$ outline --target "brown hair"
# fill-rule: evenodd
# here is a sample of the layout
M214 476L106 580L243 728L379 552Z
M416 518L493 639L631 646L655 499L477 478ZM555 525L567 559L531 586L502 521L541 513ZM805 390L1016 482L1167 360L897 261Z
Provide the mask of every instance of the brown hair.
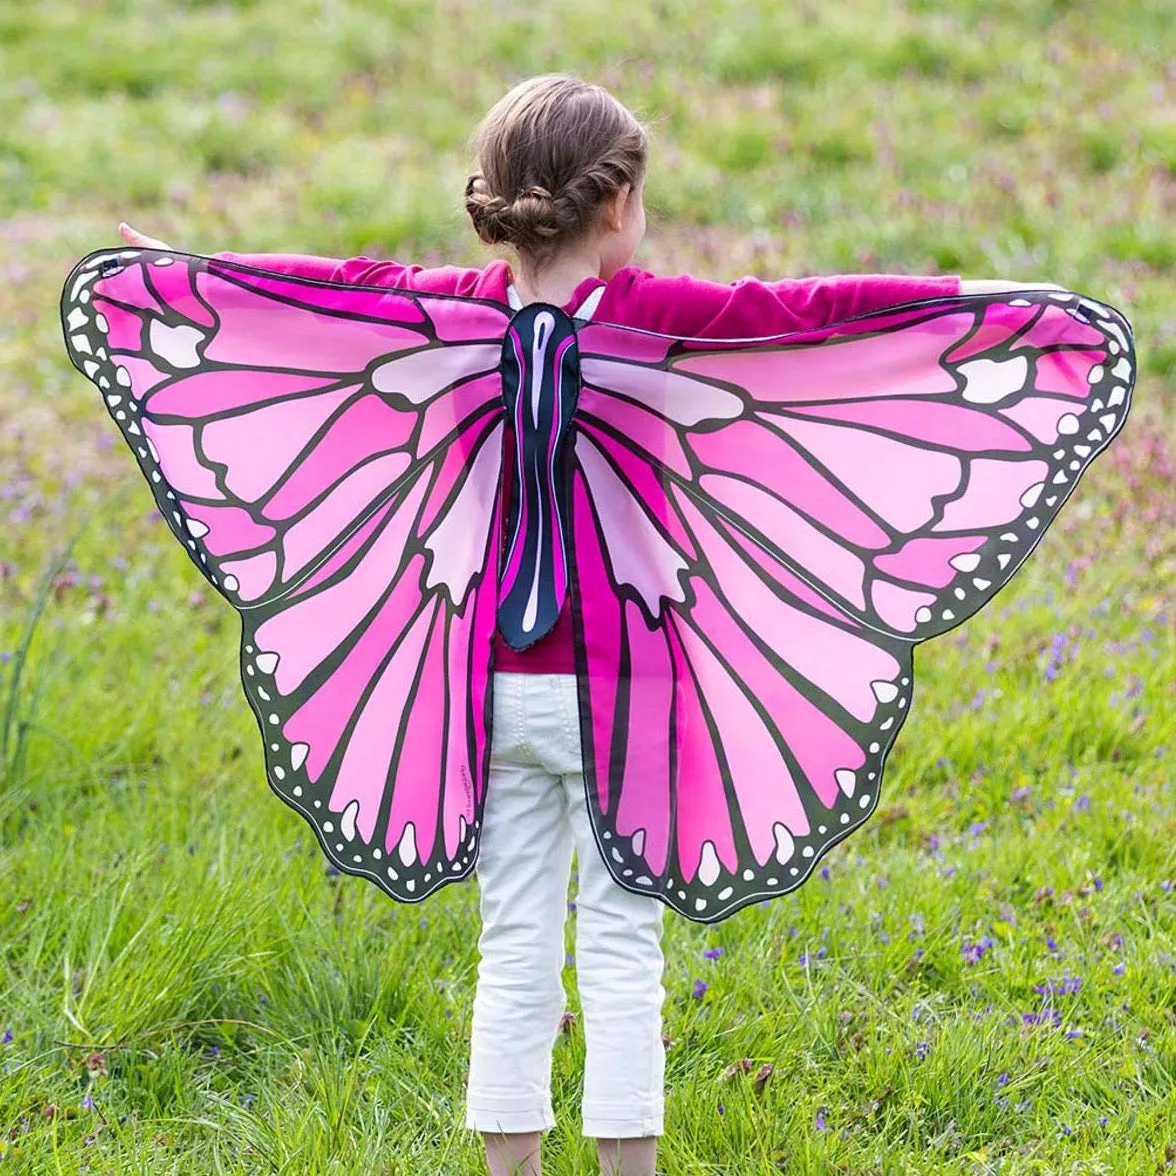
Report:
M585 236L596 224L604 201L626 183L636 188L644 172L648 143L646 130L633 114L603 88L565 74L535 76L517 85L492 107L477 129L475 141L479 170L469 177L465 192L465 206L479 238L487 244L508 244L541 262L561 246Z

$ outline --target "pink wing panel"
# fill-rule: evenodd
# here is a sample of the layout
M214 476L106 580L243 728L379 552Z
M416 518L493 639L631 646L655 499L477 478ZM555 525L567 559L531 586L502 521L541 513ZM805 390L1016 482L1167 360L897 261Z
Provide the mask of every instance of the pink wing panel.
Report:
M496 369L508 312L487 303L293 279L211 259L141 251L87 257L67 279L61 310L71 359L97 386L149 482L164 518L204 575L243 614L242 681L265 741L269 785L310 822L328 856L341 870L368 877L398 900L414 902L471 871L476 854L488 763L490 668L501 513L502 401Z
M929 301L774 340L706 341L639 336L627 345L595 324L579 332L586 387L581 396L572 499L576 622L589 809L606 862L618 884L658 898L695 921L711 922L803 883L823 853L866 819L877 804L884 762L910 706L914 644L959 625L1003 587L1043 534L1088 464L1121 428L1135 370L1129 325L1113 309L1072 294L1029 293Z

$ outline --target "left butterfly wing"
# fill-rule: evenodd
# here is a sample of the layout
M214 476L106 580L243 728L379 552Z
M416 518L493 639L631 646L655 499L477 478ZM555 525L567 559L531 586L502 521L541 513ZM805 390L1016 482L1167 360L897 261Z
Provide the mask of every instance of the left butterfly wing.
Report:
M1130 327L1113 309L1071 295L1032 294L936 299L773 341L684 341L594 323L579 331L583 380L571 481L575 625L589 809L605 861L621 886L656 896L695 921L715 922L748 904L798 887L829 848L864 821L876 805L884 760L910 707L913 644L954 627L993 597L1033 548L1090 461L1122 426L1135 373Z
M163 517L207 580L243 615L241 679L265 740L267 779L279 796L309 820L329 858L342 870L368 877L400 901L419 901L441 885L467 875L474 862L488 767L489 681L501 512L498 488L503 412L497 366L508 314L495 303L303 280L204 257L132 250L83 258L65 283L61 313L72 361L97 385L149 483Z

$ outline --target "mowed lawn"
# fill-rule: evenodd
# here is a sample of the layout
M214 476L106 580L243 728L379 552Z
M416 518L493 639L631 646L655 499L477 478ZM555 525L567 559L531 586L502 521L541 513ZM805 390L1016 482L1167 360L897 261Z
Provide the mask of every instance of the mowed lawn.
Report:
M539 7L497 0L0 1L0 1173L477 1174L481 1142L461 1127L479 925L473 878L414 906L394 904L365 881L332 874L305 823L266 787L257 730L236 682L238 623L157 520L146 487L93 388L68 365L56 311L61 282L78 256L116 241L118 219L194 252L279 250L484 264L460 202L476 119L512 83L532 73L567 70L606 83L653 127L646 268L724 279L882 270L1055 281L1121 307L1136 326L1140 373L1132 418L1004 596L968 624L919 651L915 710L890 759L879 812L799 891L709 928L666 916L667 1122L658 1164L664 1174L1176 1173L1176 612L1176 21L1169 0L804 1L553 0ZM552 1088L559 1126L544 1138L545 1169L557 1175L596 1172L595 1148L579 1134L584 1038L577 1019L557 1041ZM569 958L568 1010L580 1010Z

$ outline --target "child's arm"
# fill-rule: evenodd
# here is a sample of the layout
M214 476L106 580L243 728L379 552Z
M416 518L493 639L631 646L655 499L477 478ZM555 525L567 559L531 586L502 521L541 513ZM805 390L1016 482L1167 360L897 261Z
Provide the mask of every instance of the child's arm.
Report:
M626 287L617 291L614 306L625 303L625 324L680 337L713 338L760 338L817 328L905 302L957 295L961 290L958 276L912 277L885 274L832 276L768 281L747 277L729 284L699 280L688 275L661 278L632 267L621 278ZM597 317L608 318L607 309L602 306Z
M616 292L626 309L625 324L675 336L706 338L756 338L812 329L906 302L938 297L1002 292L1018 289L1060 289L1048 283L1022 283L1003 280L962 280L954 276L915 277L886 274L848 275L767 281L749 277L729 284L705 281L688 276L658 277L632 267L622 277L627 287Z
M267 253L263 254L244 254L222 251L211 256L290 276L323 281L384 286L412 286L412 276L422 268L360 257L345 260L300 254ZM134 230L124 222L119 224L119 231L125 241L133 246L176 252L175 247Z

